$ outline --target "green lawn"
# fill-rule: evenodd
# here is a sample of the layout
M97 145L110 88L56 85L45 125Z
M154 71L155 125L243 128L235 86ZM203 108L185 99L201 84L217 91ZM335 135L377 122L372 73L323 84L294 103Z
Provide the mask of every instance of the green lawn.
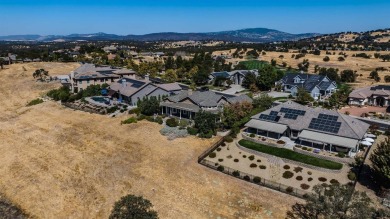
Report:
M330 169L337 170L341 169L343 165L340 163L335 162L306 155L298 153L288 149L272 147L261 144L255 143L244 139L239 141L239 144L244 147L261 152L279 157L288 159L315 166Z

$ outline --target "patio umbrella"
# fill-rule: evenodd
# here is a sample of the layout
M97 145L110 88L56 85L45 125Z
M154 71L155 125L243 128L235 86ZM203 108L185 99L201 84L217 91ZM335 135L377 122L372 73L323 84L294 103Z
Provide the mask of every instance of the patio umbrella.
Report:
M371 138L367 138L363 139L364 141L371 142L371 143L375 142L375 140Z
M367 141L363 141L359 143L366 146L370 146L373 144Z
M373 134L365 134L365 137L374 138L377 136Z

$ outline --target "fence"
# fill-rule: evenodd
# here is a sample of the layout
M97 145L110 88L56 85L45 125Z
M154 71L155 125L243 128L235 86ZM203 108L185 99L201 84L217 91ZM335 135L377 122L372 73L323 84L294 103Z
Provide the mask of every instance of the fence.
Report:
M208 149L205 151L199 156L198 157L198 163L202 162L200 161L202 160L210 153L216 149L223 141L224 143L224 137L223 137L215 143Z
M278 183L268 180L246 173L227 167L219 165L216 165L216 163L206 160L203 159L199 161L199 163L207 167L235 177L241 179L245 180L245 181L253 183L257 185L262 186L282 192L291 195L295 196L299 198L306 198L306 197L309 192L304 190L295 188L279 183Z

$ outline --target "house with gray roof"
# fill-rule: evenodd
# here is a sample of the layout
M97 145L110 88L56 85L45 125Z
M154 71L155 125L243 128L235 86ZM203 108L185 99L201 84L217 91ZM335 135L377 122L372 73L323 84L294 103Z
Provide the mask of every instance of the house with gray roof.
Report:
M231 81L232 85L233 84L241 85L247 74L253 74L257 77L258 75L258 71L256 70L233 70L235 71L226 72L228 71L218 72L214 72L210 74L209 79L209 83L213 84L218 77L221 78L223 78L225 81L224 85L226 86L228 85L227 81Z
M386 107L390 105L390 86L386 85L379 85L375 86L367 87L356 89L349 94L348 100L348 104L351 105L361 105L359 106L366 105L379 106Z
M302 88L308 92L314 99L318 99L332 95L337 89L337 85L335 81L331 81L327 76L311 74L295 73L287 73L283 78L275 83L276 85L280 85L283 91L291 93L292 96L296 96L299 88Z
M200 91L184 90L176 95L167 97L160 105L163 114L180 118L191 119L195 118L196 113L202 110L217 114L217 113L222 112L223 108L226 104L229 104L245 102L252 102L252 99L245 95L236 96L234 95L228 95L211 91Z
M112 97L122 101L135 107L140 99L141 100L144 98L148 98L153 96L161 99L167 96L175 95L181 92L182 88L180 87L178 83L174 83L156 84L148 80L148 78L144 79L137 79L130 77L125 76L118 81L111 84L108 89L109 90L108 95Z
M284 136L288 137L297 144L303 145L324 150L336 152L344 152L350 155L358 151L359 143L364 137L370 125L362 121L336 111L327 110L320 108L312 108L298 104L292 101L288 101L253 116L249 122L245 124L246 129L245 133L252 133L256 135L275 139L279 139Z

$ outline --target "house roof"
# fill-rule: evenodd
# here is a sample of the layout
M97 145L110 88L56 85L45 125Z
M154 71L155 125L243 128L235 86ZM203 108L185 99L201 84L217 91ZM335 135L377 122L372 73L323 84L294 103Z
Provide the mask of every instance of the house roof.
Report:
M247 127L256 128L262 127L266 127L267 130L273 132L281 134L285 132L286 131L288 127L286 125L275 123L273 123L261 120L255 120L253 119L244 125Z
M355 139L347 138L328 134L316 132L308 130L304 130L299 134L298 138L306 139L312 141L317 141L327 143L329 144L342 146L351 148L355 148L359 140Z
M362 139L364 135L369 127L369 124L365 123L361 121L346 115L338 113L337 111L328 110L321 108L312 108L305 106L299 104L292 101L288 101L265 111L251 117L251 119L264 120L259 118L261 114L270 115L271 111L277 112L277 121L268 121L270 122L287 125L291 129L300 131L303 130L310 130L315 132L319 132L345 137L356 139ZM340 127L336 133L326 131L322 131L317 129L309 128L310 124L314 118L318 119L320 114L328 115L337 118L336 122L340 123ZM303 115L298 115L296 119L285 118L286 113L281 112L283 108L287 108L291 109L304 111L306 113Z
M179 93L179 94L172 96L168 97L168 100L172 102L180 102L186 100L184 99L189 99L197 105L203 107L217 107L221 99L226 99L227 102L232 103L245 101L252 102L252 99L245 95L237 96L225 95L213 92L214 91L195 91L191 93L185 90L184 90Z

